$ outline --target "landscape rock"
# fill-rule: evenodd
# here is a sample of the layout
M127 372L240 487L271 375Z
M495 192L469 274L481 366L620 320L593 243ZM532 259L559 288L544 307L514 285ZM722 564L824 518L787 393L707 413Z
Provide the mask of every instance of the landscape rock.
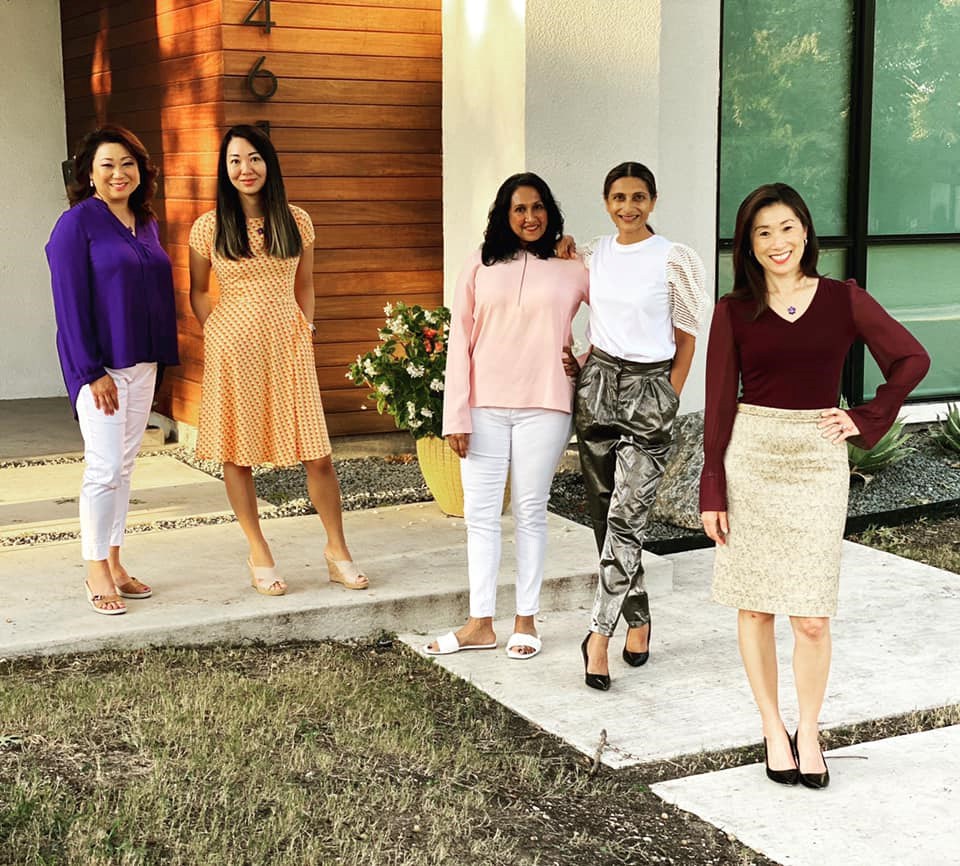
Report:
M699 411L676 417L673 432L673 440L666 467L651 514L651 520L694 530L701 528L699 505L699 484L703 463L703 412Z

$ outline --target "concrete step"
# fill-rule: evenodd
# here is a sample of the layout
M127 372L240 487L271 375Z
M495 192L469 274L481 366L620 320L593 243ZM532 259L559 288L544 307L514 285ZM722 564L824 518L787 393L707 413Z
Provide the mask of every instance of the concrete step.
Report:
M127 614L109 617L96 614L85 601L83 586L84 570L77 543L28 548L0 548L0 657L140 646L365 637L381 630L431 633L457 626L467 617L467 593L465 527L462 519L445 518L432 502L343 514L346 532L354 556L365 568L372 584L368 592L350 591L329 581L322 555L324 537L318 518L311 516L268 520L262 524L283 576L291 586L287 596L272 598L258 595L250 586L244 563L246 551L240 528L234 523L128 535L124 560L129 572L153 585L156 596L145 601L129 600ZM594 535L589 529L551 514L548 518L549 539L542 602L545 612L584 604L592 595L596 561ZM513 519L505 516L500 610L512 609ZM672 564L651 556L647 568L660 584L670 585Z

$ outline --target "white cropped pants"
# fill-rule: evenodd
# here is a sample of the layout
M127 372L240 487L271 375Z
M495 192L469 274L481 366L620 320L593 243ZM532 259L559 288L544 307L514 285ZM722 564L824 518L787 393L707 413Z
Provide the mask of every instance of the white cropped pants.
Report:
M96 407L89 385L83 386L78 395L76 408L84 445L85 468L79 499L79 509L82 555L83 559L96 561L107 560L110 547L122 545L129 504L131 478L134 464L147 424L153 399L157 370L157 363L140 363L132 367L106 370L117 386L119 409L110 417Z
M538 612L546 545L547 506L552 480L561 455L571 435L571 414L542 409L476 408L471 410L472 426L467 456L461 462L461 477L464 493L470 596L470 616L475 617L495 616L497 583L501 554L501 516L504 487L510 470L512 507L515 523L517 577L516 582L516 615L529 616Z

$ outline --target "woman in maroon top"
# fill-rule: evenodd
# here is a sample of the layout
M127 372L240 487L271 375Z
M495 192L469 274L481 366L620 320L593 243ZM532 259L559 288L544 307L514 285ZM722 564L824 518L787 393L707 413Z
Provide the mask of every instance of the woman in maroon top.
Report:
M849 480L845 441L870 449L890 427L903 401L927 372L930 360L921 345L854 281L839 282L817 274L818 243L808 209L798 192L780 183L760 187L745 198L738 211L733 248L734 290L717 302L708 342L703 470L700 489L700 506L705 533L717 543L712 598L737 609L740 654L761 715L768 778L776 782L823 788L830 776L818 744L818 720L828 677L831 651L830 618L836 611L841 548ZM836 408L843 360L856 339L865 342L886 379L870 402L849 410ZM774 615L789 614L794 636L793 664L799 708L797 732L790 739L779 711Z

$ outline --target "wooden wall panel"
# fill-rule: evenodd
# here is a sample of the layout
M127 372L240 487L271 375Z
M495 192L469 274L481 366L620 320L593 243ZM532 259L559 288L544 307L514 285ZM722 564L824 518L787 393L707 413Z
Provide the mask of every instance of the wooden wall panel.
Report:
M166 374L160 408L179 420L196 424L203 367L202 333L188 306L188 235L193 219L215 205L216 154L223 131L233 124L266 121L279 151L290 201L307 209L315 225L316 363L331 434L340 435L396 429L344 377L348 363L375 344L386 302L401 300L431 308L442 302L441 0L272 0L272 29L240 23L256 4L251 0L60 0L68 134L72 145L88 130L105 121L126 124L140 136L163 172L157 205L162 238L173 260L182 366ZM262 56L262 67L277 76L277 93L261 102L248 90L247 74Z

